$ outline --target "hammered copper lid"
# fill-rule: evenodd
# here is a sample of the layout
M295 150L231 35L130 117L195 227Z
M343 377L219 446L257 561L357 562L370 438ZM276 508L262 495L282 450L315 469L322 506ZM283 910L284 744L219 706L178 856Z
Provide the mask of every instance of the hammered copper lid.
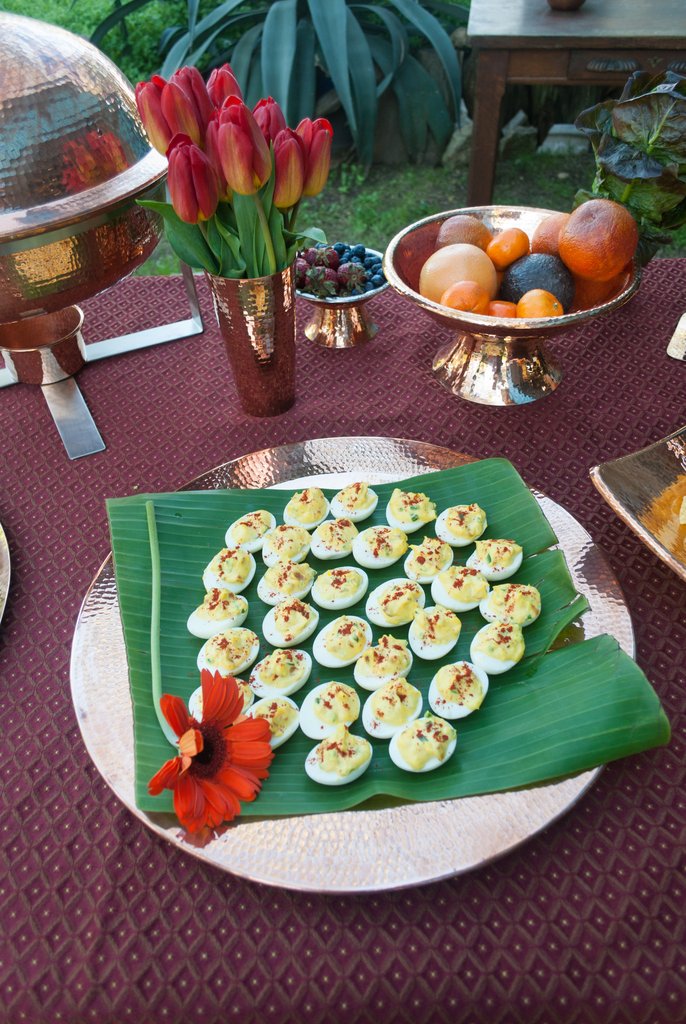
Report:
M80 36L31 18L0 12L0 134L0 241L23 239L80 220L91 211L106 209L164 178L167 160L151 149L139 117L131 84L104 54Z

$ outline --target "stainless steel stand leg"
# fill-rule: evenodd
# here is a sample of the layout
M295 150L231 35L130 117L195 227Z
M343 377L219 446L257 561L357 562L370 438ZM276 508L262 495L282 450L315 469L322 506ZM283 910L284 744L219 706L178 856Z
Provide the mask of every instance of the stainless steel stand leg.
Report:
M104 450L105 445L76 382L73 377L41 387L44 396L69 458L75 459Z

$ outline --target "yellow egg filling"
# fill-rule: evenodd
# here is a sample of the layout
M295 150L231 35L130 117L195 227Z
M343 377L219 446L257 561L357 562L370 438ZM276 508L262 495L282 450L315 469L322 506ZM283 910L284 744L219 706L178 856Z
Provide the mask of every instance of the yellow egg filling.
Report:
M276 698L259 707L251 713L253 717L268 721L271 736L275 738L282 736L297 717L298 711L283 699Z
M207 641L204 650L205 659L211 671L218 671L224 675L229 675L234 672L249 659L257 637L250 629L234 629L229 632L221 633Z
M442 667L436 675L435 680L436 687L441 698L446 702L459 704L470 710L477 710L481 705L484 698L484 691L480 680L470 666L464 663L459 665L447 665Z
M415 771L419 771L425 767L429 761L435 758L439 761L443 761L446 757L449 745L456 738L456 733L453 727L442 719L427 715L408 725L397 737L397 747L406 763Z
M266 571L263 578L265 583L271 591L287 596L300 592L307 587L317 573L306 563L295 563L288 560L283 561L279 560Z
M416 492L405 492L398 488L394 488L389 504L389 509L395 519L402 524L413 525L420 523L428 523L436 518L436 506L425 494Z
M317 528L316 536L323 546L332 551L340 553L349 553L352 547L352 541L359 531L350 520L343 518L326 521Z
M345 684L330 682L323 691L316 696L314 700L313 713L318 720L327 725L355 721L359 716L360 702L355 690Z
M511 565L517 556L522 553L522 547L513 540L503 539L488 539L475 542L475 553L478 560L486 564L505 568Z
M296 599L279 604L274 608L273 621L275 630L288 642L292 641L305 631L311 620L311 607Z
M293 495L284 509L284 515L304 524L311 524L320 520L327 513L327 501L320 488L308 488Z
M349 485L341 490L336 496L339 503L350 512L360 512L365 510L373 504L374 499L369 492L369 485L364 482L358 482Z
M271 519L270 514L264 510L258 510L244 516L231 526L231 537L237 545L251 542L260 538L270 529Z
M418 584L408 580L407 583L397 584L391 584L384 588L380 596L379 605L385 619L391 625L400 625L412 619L419 607L422 591Z
M489 591L489 583L478 570L464 566L453 566L440 573L437 578L440 582L450 597L465 604L476 603L486 597Z
M329 628L323 638L323 646L328 653L341 660L348 660L363 651L367 643L367 634L364 624L357 620L343 615L336 623L333 628Z
M283 561L290 560L310 544L310 535L303 527L297 526L279 525L264 540L264 552L278 555L279 560Z
M327 602L350 598L360 589L362 578L360 574L353 569L343 568L336 568L327 571L318 577L315 586L318 598Z
M437 573L448 565L452 557L452 549L447 543L435 538L425 538L420 545L411 545L411 554L406 563L406 570L416 576L428 576Z
M372 528L365 538L365 546L370 556L375 559L384 558L397 559L408 550L407 538L404 532L398 528L384 527Z
M486 523L486 513L478 504L474 504L454 506L448 510L445 520L446 529L455 539L464 540L475 540L483 533Z
M378 644L364 652L360 659L359 664L364 675L379 678L386 675L403 673L410 665L410 654L407 648L407 641L403 639L397 639L389 635L382 635L379 640Z
M430 611L417 610L414 619L414 630L421 638L424 643L434 645L451 642L457 639L461 631L461 621L455 613L441 606L437 606Z
M385 724L394 725L401 725L408 721L417 709L421 695L419 690L402 677L391 680L372 695L370 699L370 705L374 717Z
M215 555L206 568L206 572L215 574L217 578L231 584L239 584L245 581L251 570L252 562L250 554L243 549L237 548L224 548Z
M288 649L276 649L261 662L259 674L260 679L264 684L274 687L284 687L292 682L294 683L306 673L306 661L301 652Z
M247 609L247 603L244 598L222 589L213 588L206 593L202 604L195 611L196 616L204 621L211 622L219 621L242 614Z
M371 753L371 745L365 738L352 735L344 724L340 724L331 736L321 742L316 748L316 756L322 770L328 773L335 774L341 777L346 777L369 760Z
M541 610L541 601L539 591L533 586L517 584L503 584L493 588L488 600L488 610L500 621L516 624L523 627L537 618Z
M474 650L501 661L519 661L524 656L525 644L521 627L515 624L495 622L481 629L472 642Z

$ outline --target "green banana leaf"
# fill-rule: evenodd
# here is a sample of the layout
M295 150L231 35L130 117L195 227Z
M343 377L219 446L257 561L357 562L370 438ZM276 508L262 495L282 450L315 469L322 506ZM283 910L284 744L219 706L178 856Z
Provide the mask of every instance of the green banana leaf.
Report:
M667 741L670 729L654 691L637 665L607 636L549 650L588 604L575 590L562 552L552 548L557 539L537 503L509 462L494 458L455 469L413 478L400 486L429 494L440 510L452 504L476 501L488 511L487 537L514 537L524 548L524 562L513 580L538 586L542 597L542 614L525 632L526 658L512 671L494 678L481 710L457 722L458 748L452 759L437 771L421 775L404 774L391 763L385 741L371 740L375 752L369 769L358 781L343 787L319 787L304 774L304 759L315 743L299 732L278 750L258 800L244 806L243 814L264 816L321 812L350 808L379 795L409 800L435 800L526 786L565 776ZM195 659L202 642L186 632L186 616L203 600L202 570L223 544L228 523L251 509L266 508L279 519L292 492L280 490L193 491L115 499L107 502L134 712L134 738L137 804L146 812L172 809L171 793L150 797L146 782L175 751L161 733L152 701L150 658L151 562L145 502L154 500L162 579L160 646L163 690L187 699L200 682ZM431 663L416 658L410 678L426 697L430 680L441 665L468 656L469 642L483 622L477 610L461 614L463 629L456 649L447 658ZM245 593L251 607L245 625L261 635L261 621L267 610L254 593L263 569L258 553L258 573ZM311 679L294 698L299 705L308 689L331 678L353 683L352 667L335 672L314 665ZM376 513L360 527L384 522L384 510L394 484L374 485L380 501ZM385 570L369 570L371 588L402 573L402 562ZM353 560L323 563L311 558L307 561L318 571ZM411 538L412 544L434 533L431 525ZM320 629L337 615L320 610ZM346 612L364 615L364 601ZM473 548L467 547L455 559L464 562ZM375 640L386 630L373 627ZM405 637L407 626L393 632ZM272 648L262 645L260 658ZM311 639L301 646L311 651Z

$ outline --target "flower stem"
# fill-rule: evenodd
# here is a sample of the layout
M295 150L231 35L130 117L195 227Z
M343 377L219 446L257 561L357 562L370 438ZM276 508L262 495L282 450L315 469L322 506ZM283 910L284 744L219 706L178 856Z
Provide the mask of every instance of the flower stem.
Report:
M161 596L161 577L159 547L157 534L154 503L150 500L145 503L151 559L151 605L150 628L150 660L153 706L164 736L173 747L177 748L177 737L162 714L160 703L161 697L160 620Z
M300 201L299 199L291 209L288 216L288 225L287 227L290 232L294 232L300 205Z
M277 269L276 260L272 238L264 208L260 199L257 193L254 193L254 200L260 225L264 239L267 255L270 276L275 274Z

